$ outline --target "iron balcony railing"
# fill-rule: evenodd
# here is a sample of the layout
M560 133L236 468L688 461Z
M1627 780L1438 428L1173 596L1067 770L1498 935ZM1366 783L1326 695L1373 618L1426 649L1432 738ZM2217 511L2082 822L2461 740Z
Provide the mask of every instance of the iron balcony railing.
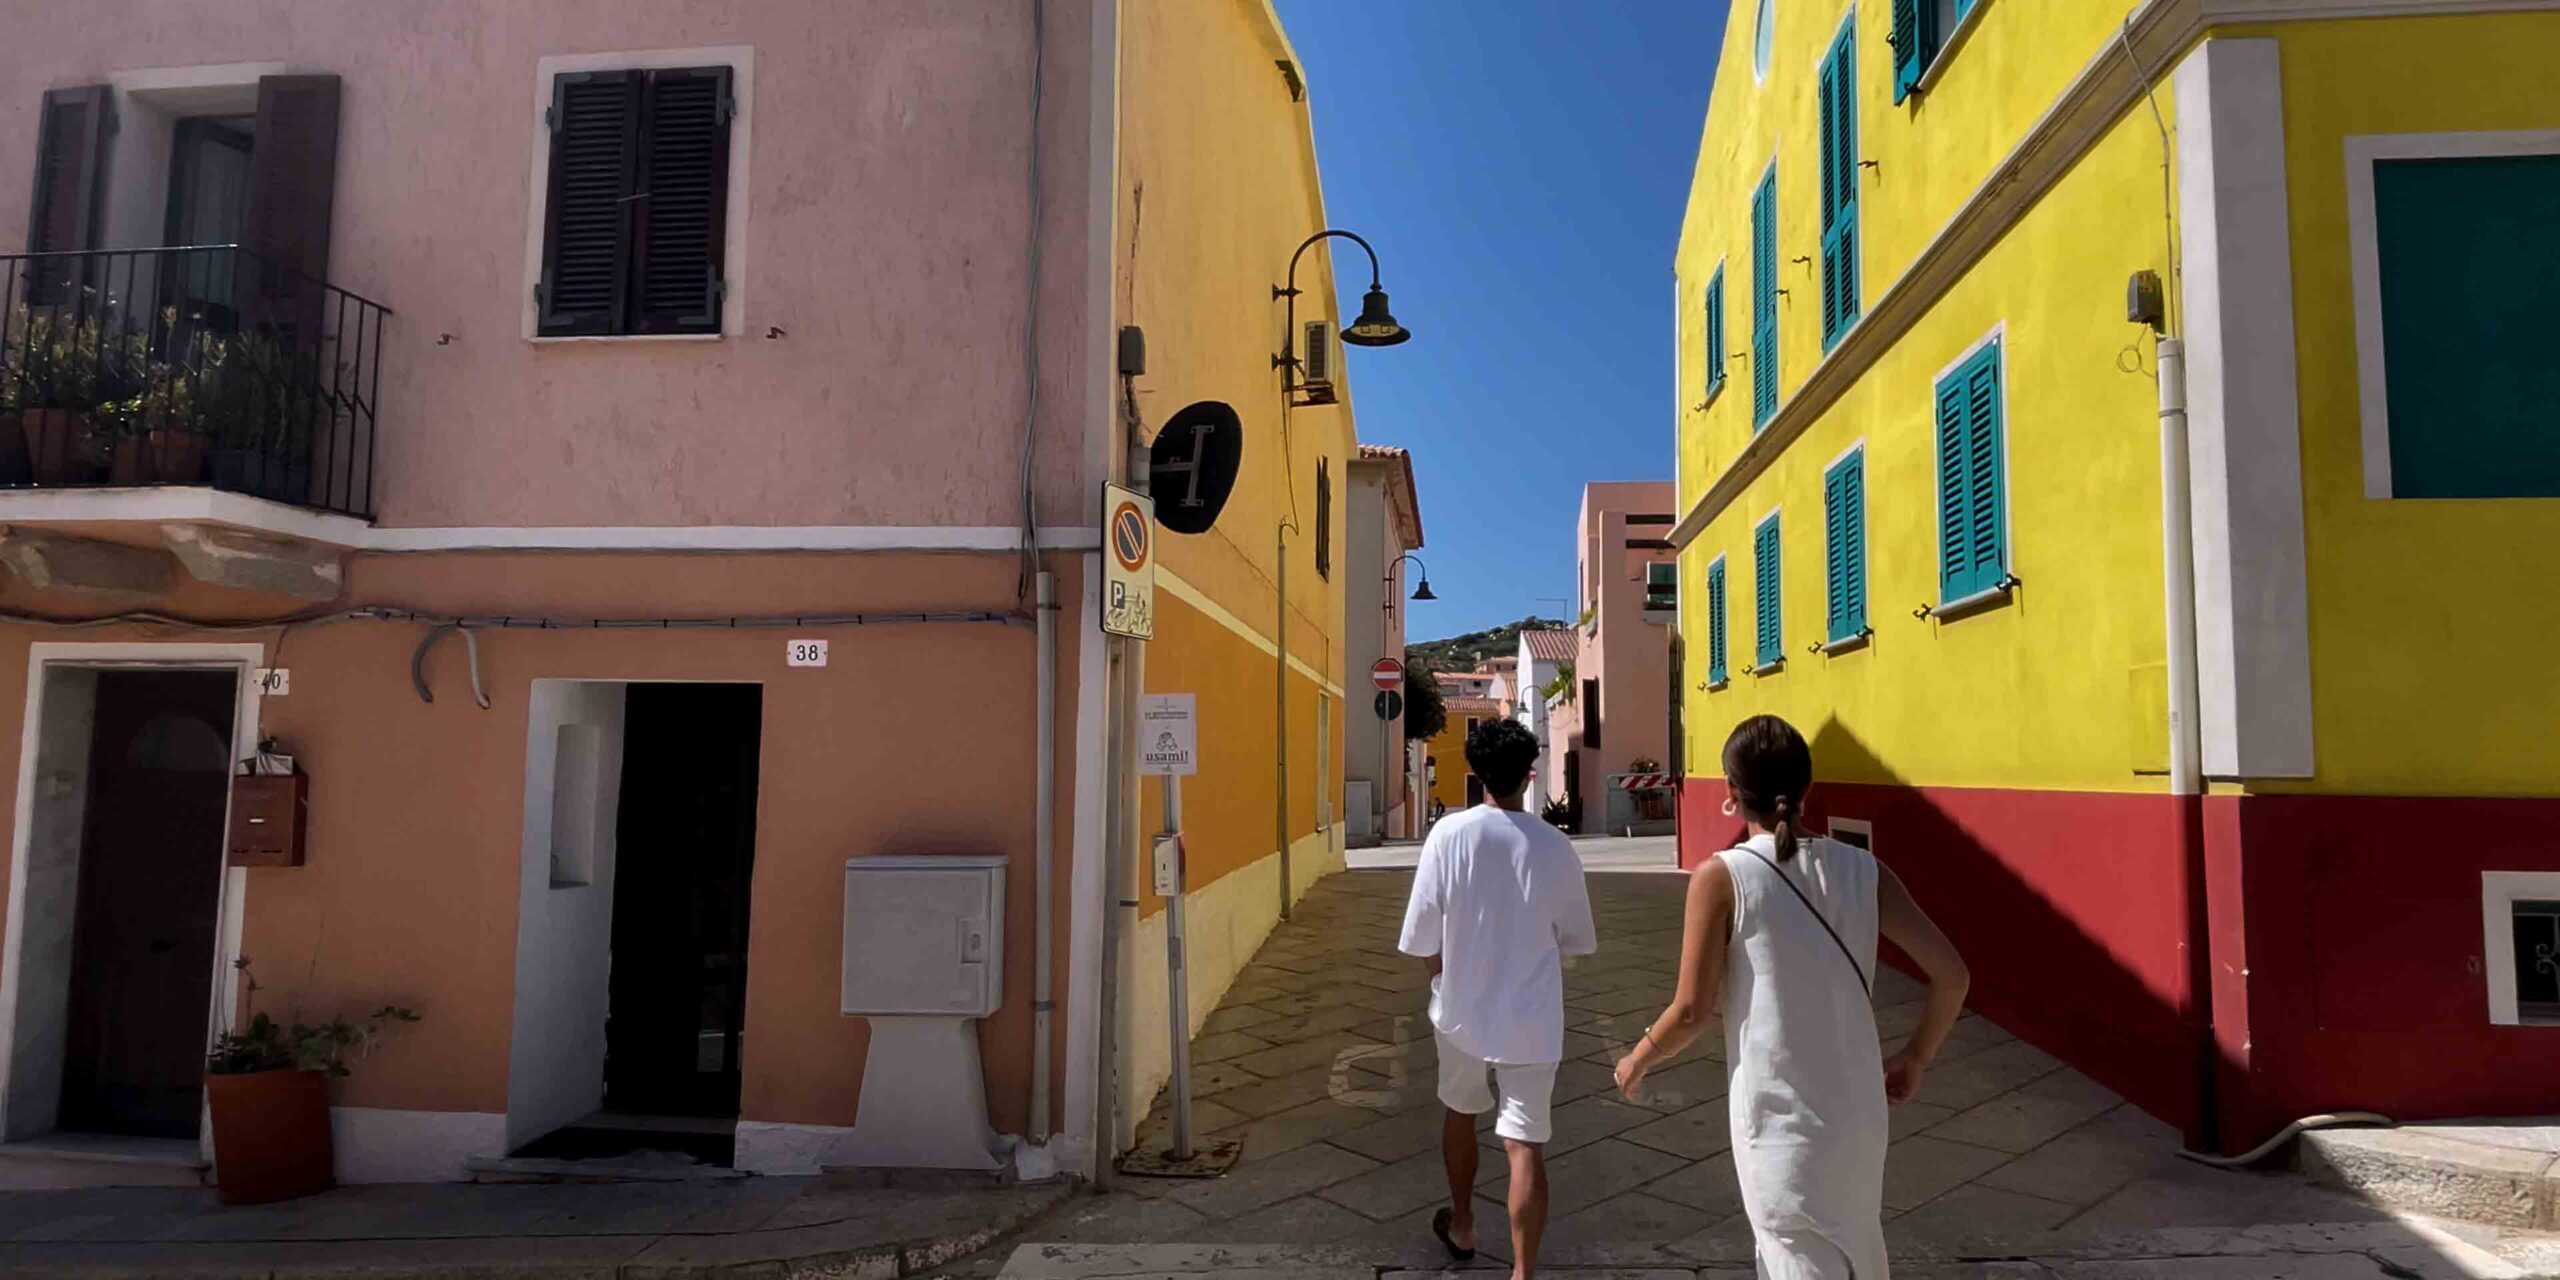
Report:
M388 307L231 245L0 255L0 489L202 485L364 519L373 514L381 351Z

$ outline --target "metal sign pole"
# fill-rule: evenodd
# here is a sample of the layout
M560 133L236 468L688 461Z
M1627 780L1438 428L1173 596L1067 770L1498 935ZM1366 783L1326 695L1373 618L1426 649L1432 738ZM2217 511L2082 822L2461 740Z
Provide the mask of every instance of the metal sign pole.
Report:
M1166 896L1167 930L1168 1001L1171 1052L1172 1152L1175 1161L1190 1161L1195 1154L1192 1145L1187 980L1184 953L1185 940L1184 911L1188 872L1178 851L1173 867L1173 891ZM1169 772L1161 778L1165 837L1178 842L1181 829L1180 776Z

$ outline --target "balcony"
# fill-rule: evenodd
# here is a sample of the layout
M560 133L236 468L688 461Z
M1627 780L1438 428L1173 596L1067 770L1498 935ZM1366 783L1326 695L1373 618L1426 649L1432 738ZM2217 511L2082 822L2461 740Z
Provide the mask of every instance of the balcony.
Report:
M235 245L0 255L0 496L13 491L205 486L327 513L369 519L373 515L377 414L386 306L273 263Z
M1668 624L1676 622L1678 609L1676 589L1649 589L1644 597L1642 619L1648 623Z

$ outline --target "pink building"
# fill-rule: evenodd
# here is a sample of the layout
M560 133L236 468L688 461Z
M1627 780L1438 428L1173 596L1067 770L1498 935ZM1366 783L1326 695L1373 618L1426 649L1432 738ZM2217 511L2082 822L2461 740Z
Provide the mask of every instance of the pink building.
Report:
M1580 804L1578 830L1589 833L1667 833L1674 829L1676 806L1670 788L1629 790L1620 785L1624 775L1661 773L1676 777L1673 676L1676 623L1675 553L1666 536L1676 519L1674 486L1664 482L1611 482L1586 485L1577 527L1580 637L1570 689L1550 707L1551 740L1564 748L1549 754L1555 762L1554 794Z

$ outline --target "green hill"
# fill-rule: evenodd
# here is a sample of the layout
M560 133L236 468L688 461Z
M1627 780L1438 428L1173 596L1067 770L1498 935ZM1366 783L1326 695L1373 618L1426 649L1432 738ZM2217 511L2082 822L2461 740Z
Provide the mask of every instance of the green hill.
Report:
M1517 655L1520 633L1527 629L1564 629L1571 624L1561 620L1542 618L1532 615L1517 622L1494 628L1441 639L1408 643L1406 653L1409 660L1418 662L1435 670L1462 671L1479 669L1488 658Z

